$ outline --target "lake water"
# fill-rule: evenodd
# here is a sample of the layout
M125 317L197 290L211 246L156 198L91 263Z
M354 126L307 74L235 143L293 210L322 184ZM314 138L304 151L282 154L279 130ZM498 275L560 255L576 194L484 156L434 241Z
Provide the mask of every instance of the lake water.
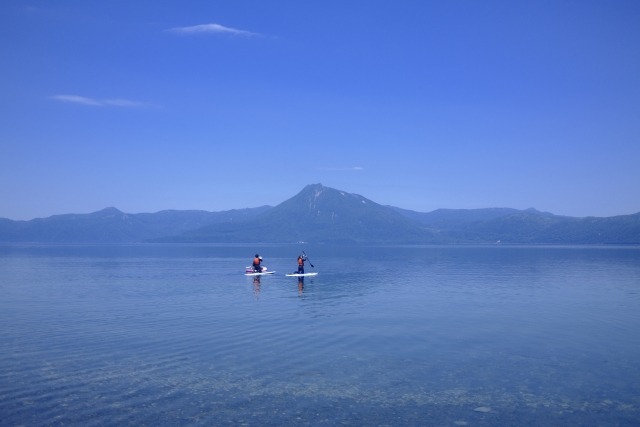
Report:
M470 246L392 247L148 245L96 246L4 246L0 246L0 426L202 425L297 426L461 426L640 426L640 247L552 247ZM283 274L294 270L300 249L305 250L319 275L302 283ZM257 250L263 256L265 265L278 273L255 280L242 274Z

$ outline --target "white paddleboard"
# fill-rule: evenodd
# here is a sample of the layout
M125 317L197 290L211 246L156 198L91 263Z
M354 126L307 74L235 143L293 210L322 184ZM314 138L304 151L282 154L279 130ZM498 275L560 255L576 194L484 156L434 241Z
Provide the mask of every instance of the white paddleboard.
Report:
M256 273L245 273L245 275L250 276L255 276L268 275L273 274L276 272L274 271L266 271L268 272Z
M287 277L301 277L310 276L314 276L318 274L317 272L313 272L311 273L299 274L295 273L291 274L286 274Z

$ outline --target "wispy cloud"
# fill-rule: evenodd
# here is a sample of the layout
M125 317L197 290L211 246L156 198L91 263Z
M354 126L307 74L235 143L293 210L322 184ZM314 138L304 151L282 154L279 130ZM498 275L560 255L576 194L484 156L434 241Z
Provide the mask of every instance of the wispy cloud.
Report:
M145 103L123 99L111 99L101 100L75 95L56 95L51 97L53 99L65 102L75 103L92 106L106 106L129 107L138 107L136 108L147 107L151 105Z
M317 168L317 170L330 171L358 171L365 170L361 167L326 167L324 168Z
M166 31L174 33L183 34L198 34L209 33L228 34L250 36L261 36L261 34L251 32L223 26L215 23L183 27L177 27L166 30Z
M103 101L105 105L117 106L122 107L142 107L149 106L146 104L141 102L128 100L124 99L108 99L110 100L105 100Z
M93 99L75 95L56 95L51 98L61 101L77 103L87 105L98 106L103 105L101 102Z

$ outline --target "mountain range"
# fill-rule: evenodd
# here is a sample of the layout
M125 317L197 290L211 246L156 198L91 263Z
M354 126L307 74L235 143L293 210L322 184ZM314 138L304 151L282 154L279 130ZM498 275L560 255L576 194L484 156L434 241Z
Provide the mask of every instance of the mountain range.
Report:
M113 207L87 214L71 214L57 215L25 221L15 221L0 217L0 242L85 243L120 243L139 242L149 239L179 234L211 224L223 222L246 221L268 210L271 206L262 207L214 212L195 210L166 210L154 213L126 214Z
M242 223L225 223L213 224L175 236L154 240L161 242L210 242L269 243L308 242L319 243L404 243L410 244L434 241L437 237L422 224L403 215L394 209L380 205L357 194L351 194L317 184L306 186L300 193L250 220Z
M610 217L589 217L579 218L556 215L531 208L524 210L505 208L471 209L440 209L430 212L418 212L379 204L362 196L345 192L318 184L305 186L300 193L274 207L267 206L218 212L165 210L155 213L128 214L111 207L89 214L70 214L26 221L15 221L0 218L0 242L124 243L128 242L199 243L294 243L298 242L348 244L419 244L480 243L593 244L640 244L640 213Z

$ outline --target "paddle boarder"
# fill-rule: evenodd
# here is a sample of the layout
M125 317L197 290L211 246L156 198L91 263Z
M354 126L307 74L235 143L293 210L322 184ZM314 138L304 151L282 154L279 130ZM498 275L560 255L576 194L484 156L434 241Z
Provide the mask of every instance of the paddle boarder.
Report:
M305 254L303 254L298 257L298 267L297 274L305 274L304 271L304 262L308 260L308 259Z
M260 254L256 254L252 265L253 270L257 273L261 273L262 271L262 265L261 267L262 257L258 255Z

